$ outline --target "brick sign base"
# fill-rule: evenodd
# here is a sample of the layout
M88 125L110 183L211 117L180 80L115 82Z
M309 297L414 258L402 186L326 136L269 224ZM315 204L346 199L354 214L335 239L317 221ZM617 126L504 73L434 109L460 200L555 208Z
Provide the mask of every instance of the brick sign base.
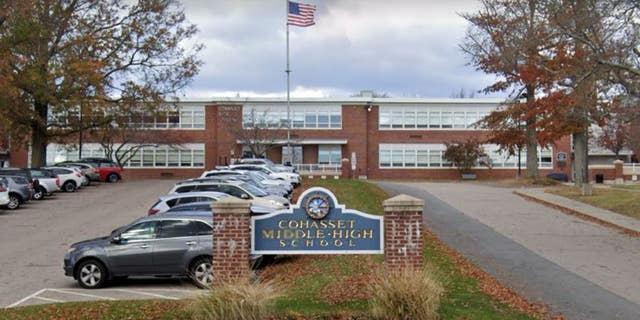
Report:
M250 203L230 196L210 205L213 211L213 256L212 271L215 285L250 276L250 244L251 234ZM383 201L384 213L384 262L385 272L391 273L399 271L405 268L422 269L423 263L422 213L425 201L405 195L400 195Z

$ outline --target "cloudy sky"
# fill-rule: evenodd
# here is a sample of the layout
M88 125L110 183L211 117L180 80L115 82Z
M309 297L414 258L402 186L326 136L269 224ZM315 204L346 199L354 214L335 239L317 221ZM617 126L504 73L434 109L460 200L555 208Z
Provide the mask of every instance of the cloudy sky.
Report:
M477 91L492 82L493 77L476 71L466 64L467 59L458 47L466 28L466 21L459 17L458 13L474 11L479 6L476 0L304 0L303 2L316 5L316 25L305 28L290 26L291 91L293 97L345 97L364 89L387 93L394 97L448 97L462 89L468 92ZM286 27L286 0L217 0L211 1L183 0L187 18L200 29L196 40L206 45L201 56L205 63L192 85L185 93L186 98L207 98L223 96L256 96L283 97L286 92Z

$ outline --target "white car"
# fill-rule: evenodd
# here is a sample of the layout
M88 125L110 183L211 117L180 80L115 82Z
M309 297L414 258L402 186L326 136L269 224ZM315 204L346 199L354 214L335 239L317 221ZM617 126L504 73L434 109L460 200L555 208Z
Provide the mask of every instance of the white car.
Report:
M148 211L148 215L151 215L163 213L175 206L188 203L201 202L205 201L210 202L217 201L230 195L224 193L218 192L190 192L188 193L176 193L170 194L160 197L156 203L154 203Z
M237 170L221 169L212 170L203 172L200 178L213 178L231 176L240 175L244 175L248 176L253 180L259 182L259 183L269 187L279 187L284 188L288 193L292 190L291 184L282 180L271 179L268 175L263 173L259 171L247 171Z
M250 183L239 181L228 181L206 178L204 179L192 179L179 182L167 193L181 193L207 191L222 192L238 198L250 201L252 205L257 206L268 207L276 210L286 208L290 205L289 200L283 197L269 194Z
M299 174L287 172L279 172L265 165L240 164L230 166L230 168L234 170L253 171L259 171L263 172L268 175L273 179L283 180L291 184L296 187L300 185L301 181L301 178Z
M4 206L8 204L10 202L8 184L6 178L2 177L0 177L0 206Z
M60 191L60 180L58 176L53 171L46 169L29 169L33 178L39 180L38 186L34 189L33 200L39 200L43 199L46 194L48 196L56 192Z
M61 190L68 192L74 192L81 187L84 181L84 176L78 168L56 167L48 167L44 168L47 169L58 175L60 182Z
M268 159L262 158L245 158L239 160L238 164L248 164L261 165L265 165L280 172L288 172L295 173L295 167L291 166L286 166L281 164L277 164L272 161Z

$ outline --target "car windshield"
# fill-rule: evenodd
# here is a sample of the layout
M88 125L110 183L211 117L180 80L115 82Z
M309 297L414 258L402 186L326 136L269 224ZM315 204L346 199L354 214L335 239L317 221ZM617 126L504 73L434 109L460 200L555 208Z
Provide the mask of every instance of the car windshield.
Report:
M254 181L258 181L260 182L266 179L265 178L257 172L249 172L247 173Z
M268 195L268 194L254 185L250 183L245 183L241 185L243 186L242 187L249 191L252 195L259 197L264 197Z

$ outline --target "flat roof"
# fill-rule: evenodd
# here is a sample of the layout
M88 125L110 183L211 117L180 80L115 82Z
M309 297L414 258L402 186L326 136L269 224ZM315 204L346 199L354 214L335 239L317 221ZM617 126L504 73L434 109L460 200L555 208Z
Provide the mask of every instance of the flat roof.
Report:
M436 103L459 104L498 104L503 103L506 99L490 98L406 98L402 97L398 98L384 98L362 97L347 97L345 98L291 98L289 102L298 104L303 103L320 103L365 104L369 103L374 104L419 104ZM249 97L214 97L210 99L192 99L186 98L181 100L180 103L201 103L220 104L229 103L233 104L256 103L286 103L286 98L271 98Z

